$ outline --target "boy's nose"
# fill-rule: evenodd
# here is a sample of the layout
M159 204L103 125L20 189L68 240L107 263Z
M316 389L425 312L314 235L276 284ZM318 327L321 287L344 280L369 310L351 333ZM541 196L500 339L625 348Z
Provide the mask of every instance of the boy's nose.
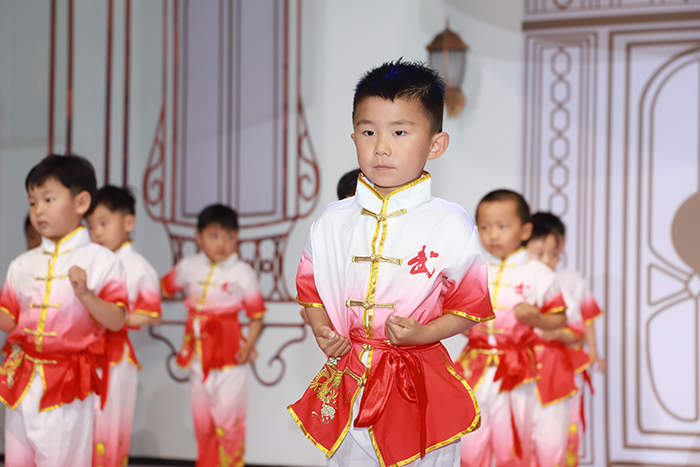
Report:
M389 146L387 142L384 138L378 138L377 143L375 146L375 155L378 156L389 156L391 152Z

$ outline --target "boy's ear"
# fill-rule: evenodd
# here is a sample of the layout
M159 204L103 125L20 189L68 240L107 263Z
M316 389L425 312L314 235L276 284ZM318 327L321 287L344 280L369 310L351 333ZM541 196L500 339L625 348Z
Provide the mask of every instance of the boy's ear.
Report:
M134 230L135 226L135 216L132 214L126 214L124 217L124 226L127 233L131 233Z
M202 235L200 231L198 230L196 230L195 235L195 241L198 248L199 249L201 249L203 245L202 244Z
M436 159L445 153L449 145L449 137L448 133L444 132L440 132L433 135L431 139L431 146L427 160L432 160Z
M530 222L526 222L528 223L523 224L521 230L521 241L525 242L529 240L532 234L533 226L534 225Z
M90 209L92 197L88 191L83 191L79 193L74 197L75 208L77 212L82 216Z

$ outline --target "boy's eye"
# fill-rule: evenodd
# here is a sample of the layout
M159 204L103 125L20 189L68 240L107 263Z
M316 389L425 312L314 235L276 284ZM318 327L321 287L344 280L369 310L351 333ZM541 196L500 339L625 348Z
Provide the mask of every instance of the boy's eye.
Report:
M402 136L406 134L406 131L402 130L398 130L394 132L394 135L398 136Z
M362 134L366 136L374 136L375 133L373 131L369 130L364 130Z
M232 240L233 237L230 235L226 235L226 240Z

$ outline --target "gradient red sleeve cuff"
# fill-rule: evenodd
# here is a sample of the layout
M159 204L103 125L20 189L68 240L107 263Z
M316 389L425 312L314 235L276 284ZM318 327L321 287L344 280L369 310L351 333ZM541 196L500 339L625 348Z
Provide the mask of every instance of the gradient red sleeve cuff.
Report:
M586 296L581 305L581 313L583 320L585 324L589 324L597 318L602 315L602 312L594 298L591 295Z
M249 318L253 319L257 319L262 318L264 314L267 310L265 305L264 300L260 292L254 294L245 298L245 306L246 314Z
M472 264L460 283L456 283L452 281L448 282L448 286L443 303L443 312L464 317L473 321L480 322L490 321L495 318L488 287L488 275L487 264L482 260L478 259Z
M175 265L167 274L160 279L161 291L164 296L171 296L183 289L184 287L178 283L177 278L177 265Z
M98 294L98 297L107 302L122 306L128 313L129 305L127 285L124 282L112 279L107 279L103 284Z
M7 282L0 293L0 310L8 314L13 320L13 321L17 322L19 316L20 308L20 304L16 293L13 286Z
M297 300L300 305L307 307L316 307L323 308L323 303L316 287L313 270L313 263L303 254L302 254L297 273L296 281L297 295Z
M560 293L555 296L545 301L545 302L541 308L541 314L551 314L565 312L567 307L563 294Z
M144 315L154 318L162 316L161 301L160 294L155 291L140 289L134 303L132 313Z

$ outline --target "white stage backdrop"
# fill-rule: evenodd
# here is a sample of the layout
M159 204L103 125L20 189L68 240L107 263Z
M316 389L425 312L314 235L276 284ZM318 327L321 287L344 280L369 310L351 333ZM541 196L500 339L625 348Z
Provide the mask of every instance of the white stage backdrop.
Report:
M138 198L136 245L162 275L176 259L195 250L192 240L194 215L206 203L220 201L234 205L242 215L241 255L257 269L270 310L252 385L247 450L250 464L323 465L323 456L302 436L284 407L301 394L324 360L302 325L294 300L294 271L310 222L334 196L334 184L342 173L356 167L354 149L349 139L351 95L356 79L369 67L400 56L425 61L425 46L444 26L444 16L471 46L465 88L468 104L463 116L444 122L452 143L447 155L428 166L435 179L435 194L463 204L471 212L484 192L500 187L521 188L534 207L561 214L570 229L565 261L587 276L606 314L597 324L599 344L609 363L608 375L594 375L596 395L586 397L587 430L582 448L582 465L700 465L700 320L698 316L700 211L700 0L360 0L349 2L285 0L111 0L0 1L0 267L22 250L21 223L26 210L23 181L28 169L49 151L83 153L95 164L99 181L133 186ZM179 346L185 309L177 301L165 304L166 324L133 335L142 364L132 456L193 459L195 446L184 374L173 366L171 346ZM447 343L457 353L465 341L458 336Z
M596 396L586 398L589 429L584 438L584 465L700 465L699 336L698 297L700 293L698 235L700 228L700 7L696 1L606 1L526 1L524 20L525 48L525 91L523 188L534 207L561 215L568 225L567 263L587 275L606 314L597 327L608 362L607 378L595 376Z

